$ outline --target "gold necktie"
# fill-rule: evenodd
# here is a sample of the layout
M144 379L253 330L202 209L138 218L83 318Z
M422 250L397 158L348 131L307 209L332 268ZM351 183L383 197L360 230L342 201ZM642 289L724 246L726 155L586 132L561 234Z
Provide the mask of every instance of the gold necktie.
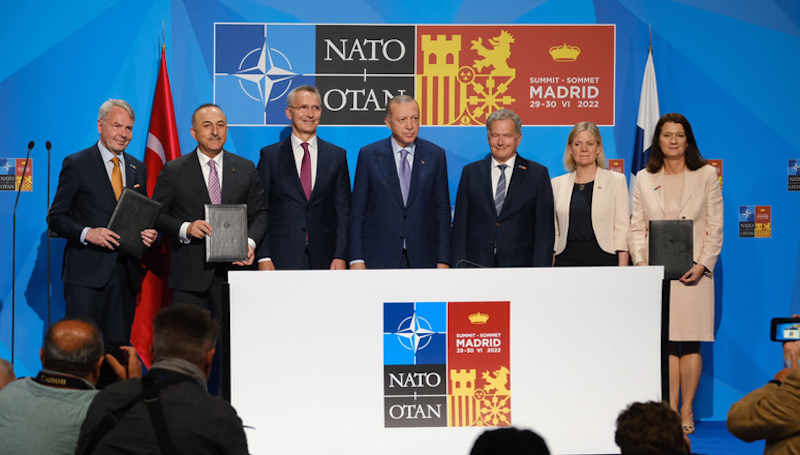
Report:
M111 181L115 196L117 200L119 199L123 189L123 185L121 171L119 164L119 158L115 157L112 160L114 166L112 172Z

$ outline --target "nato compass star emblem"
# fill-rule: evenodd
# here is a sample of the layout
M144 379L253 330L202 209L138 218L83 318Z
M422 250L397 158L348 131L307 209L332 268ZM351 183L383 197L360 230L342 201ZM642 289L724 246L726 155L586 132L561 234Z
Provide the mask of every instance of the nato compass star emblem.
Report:
M789 175L796 176L800 176L800 160L789 160L789 164L788 168L789 172Z
M251 99L261 103L265 108L270 101L274 101L285 95L290 89L292 85L292 79L298 76L298 73L294 72L291 63L284 53L274 48L269 48L266 37L261 47L252 49L240 61L238 71L230 75L239 79L239 85L243 93ZM290 81L285 84L279 84L285 81Z
M400 344L405 348L416 353L428 346L432 337L436 332L432 330L430 323L423 317L412 314L412 316L408 317L401 321L395 333Z

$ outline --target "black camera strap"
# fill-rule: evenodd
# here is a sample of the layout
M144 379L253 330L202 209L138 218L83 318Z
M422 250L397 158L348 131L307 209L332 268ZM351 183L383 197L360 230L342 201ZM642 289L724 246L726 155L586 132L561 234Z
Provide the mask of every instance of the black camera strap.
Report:
M143 401L147 407L154 433L161 453L165 455L178 454L168 432L160 398L160 391L170 386L181 382L194 381L191 377L180 374L164 379L154 378L151 371L141 379L143 391L124 403L119 407L111 411L102 418L98 425L91 430L85 438L86 442L77 448L76 454L91 454L104 437L119 423L125 413L138 403Z
M40 371L38 375L33 380L38 383L47 386L62 388L82 390L90 390L95 388L92 385L83 379L72 376L60 374L56 372L52 372Z
M160 383L149 374L142 378L143 390L143 400L148 410L151 422L161 453L164 455L178 454L179 453L175 447L169 434L160 397L160 393L162 389L170 385L190 379L185 376L176 377Z

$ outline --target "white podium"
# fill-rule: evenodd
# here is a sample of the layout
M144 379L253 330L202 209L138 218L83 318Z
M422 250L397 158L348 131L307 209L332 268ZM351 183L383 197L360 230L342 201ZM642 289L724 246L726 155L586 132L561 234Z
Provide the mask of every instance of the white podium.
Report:
M384 302L447 302L510 301L510 355L511 425L531 429L542 435L555 454L619 453L613 439L616 416L629 402L660 399L660 304L663 267L583 268L234 272L230 273L231 375L232 403L246 426L249 446L252 454L466 454L483 427L388 428L384 426Z

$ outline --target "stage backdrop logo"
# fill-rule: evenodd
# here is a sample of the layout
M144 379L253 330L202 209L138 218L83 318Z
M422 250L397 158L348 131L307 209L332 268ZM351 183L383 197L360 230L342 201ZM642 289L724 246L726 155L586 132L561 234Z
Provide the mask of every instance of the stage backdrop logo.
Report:
M608 169L625 175L625 166L624 159L608 159Z
M504 426L511 425L510 341L509 302L384 302L383 330L384 364L384 427Z
M788 185L788 191L800 191L800 159L789 159L787 167Z
M32 178L33 170L33 158L29 159L26 170L25 167L25 158L0 158L0 191L17 191L22 184L21 191L25 191L29 192L33 190L33 182Z
M614 125L615 26L611 25L563 25L559 26L521 25L487 26L445 25L438 26L345 24L326 25L249 23L214 23L214 101L226 111L230 126L289 125L285 115L287 93L293 88L306 83L320 88L324 112L320 123L327 125L383 125L387 101L397 95L405 94L416 98L421 104L421 124L426 125L483 126L489 113L502 108L512 109L520 115L524 125L570 125L587 119L601 125Z
M723 182L723 159L707 159L708 164L715 168L717 175L720 188L722 188Z
M384 125L386 101L397 95L406 94L413 96L414 72L414 26L256 24L252 23L215 23L214 28L215 43L214 56L214 99L226 112L231 126L289 125L285 113L288 92L299 85L315 85L320 89L324 112L320 123L327 125Z
M739 207L739 236L743 238L771 238L771 206L767 205L761 205L757 206L749 205Z
M614 125L615 29L613 25L571 25L549 26L534 25L478 26L449 25L445 26L417 26L418 51L416 95L421 104L423 125L484 125L489 114L503 108L514 110L526 125L570 125L587 119L601 125Z

